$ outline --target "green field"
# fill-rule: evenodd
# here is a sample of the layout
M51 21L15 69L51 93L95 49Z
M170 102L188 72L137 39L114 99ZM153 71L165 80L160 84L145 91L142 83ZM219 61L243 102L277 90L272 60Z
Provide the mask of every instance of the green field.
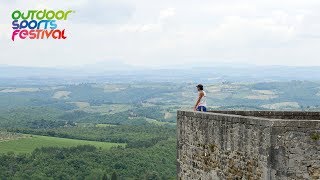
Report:
M106 127L115 126L117 125L109 124L96 124L95 127Z
M126 144L118 143L114 143L102 142L92 141L80 140L61 138L42 136L33 135L28 137L14 140L0 142L0 153L14 152L17 153L28 153L32 152L35 148L46 147L53 147L51 146L60 147L68 147L80 145L92 145L98 147L96 148L109 149L114 146L123 146Z

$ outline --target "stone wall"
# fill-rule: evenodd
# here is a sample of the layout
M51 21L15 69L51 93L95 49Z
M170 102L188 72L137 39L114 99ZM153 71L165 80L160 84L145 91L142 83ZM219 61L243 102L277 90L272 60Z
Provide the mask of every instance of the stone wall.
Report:
M204 180L209 179L320 179L320 113L315 112L311 113L303 112L249 111L222 111L208 112L178 111L177 116L177 165L178 179L200 179Z

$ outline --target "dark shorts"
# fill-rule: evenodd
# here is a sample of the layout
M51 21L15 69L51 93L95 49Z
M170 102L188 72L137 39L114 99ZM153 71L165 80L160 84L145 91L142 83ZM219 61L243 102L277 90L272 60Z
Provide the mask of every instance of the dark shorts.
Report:
M205 106L198 106L197 109L197 111L201 111L206 112L207 110Z

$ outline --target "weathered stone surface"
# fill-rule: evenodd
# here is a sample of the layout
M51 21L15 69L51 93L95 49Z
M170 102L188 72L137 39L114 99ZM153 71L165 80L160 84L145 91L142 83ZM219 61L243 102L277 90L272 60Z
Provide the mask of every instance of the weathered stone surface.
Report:
M178 111L177 116L177 165L178 179L199 179L203 180L228 179L320 179L320 112L292 112L270 111L220 111L208 112Z

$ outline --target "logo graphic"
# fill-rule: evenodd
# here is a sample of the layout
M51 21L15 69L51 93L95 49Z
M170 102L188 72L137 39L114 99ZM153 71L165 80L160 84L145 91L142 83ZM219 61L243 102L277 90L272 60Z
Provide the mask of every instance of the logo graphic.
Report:
M63 21L67 20L69 15L74 11L70 10L66 11L60 10L56 11L50 10L30 10L27 12L22 12L17 10L12 13L12 20L13 18L12 27L13 31L12 36L12 42L17 38L24 39L65 39L67 38L65 34L65 29L58 29L57 21Z

